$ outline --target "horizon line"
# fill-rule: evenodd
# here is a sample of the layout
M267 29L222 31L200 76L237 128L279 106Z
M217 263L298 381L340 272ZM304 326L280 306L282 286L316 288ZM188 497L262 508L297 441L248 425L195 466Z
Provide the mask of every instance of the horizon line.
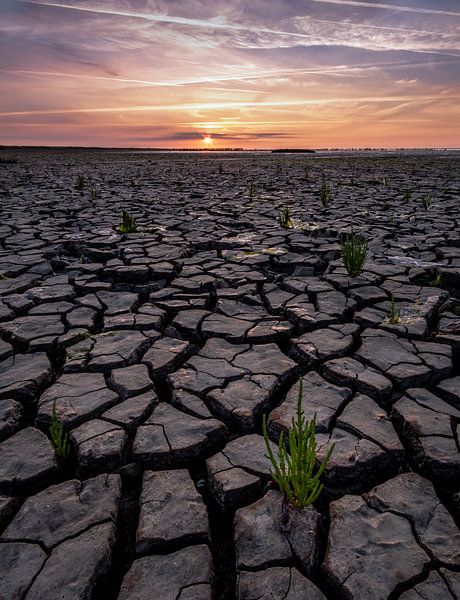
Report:
M289 147L258 148L228 147L215 148L187 147L168 147L154 146L150 147L132 146L111 146L45 145L40 144L32 145L20 145L0 144L0 150L38 149L85 150L116 150L133 151L137 150L142 151L164 151L168 152L175 151L190 151L213 152L225 151L244 152L271 152L274 150L282 150L286 152L292 151L293 152L301 150L305 152L320 151L330 151L345 150L354 151L403 150L460 150L460 147L438 146L362 146L313 147L309 148Z

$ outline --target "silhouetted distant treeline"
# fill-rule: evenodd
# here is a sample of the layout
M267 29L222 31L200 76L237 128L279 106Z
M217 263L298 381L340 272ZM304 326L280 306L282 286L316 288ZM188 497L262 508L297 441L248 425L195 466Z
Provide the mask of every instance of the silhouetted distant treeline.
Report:
M273 153L315 153L315 150L311 149L288 148L287 148L283 148L285 149L274 149L270 151Z

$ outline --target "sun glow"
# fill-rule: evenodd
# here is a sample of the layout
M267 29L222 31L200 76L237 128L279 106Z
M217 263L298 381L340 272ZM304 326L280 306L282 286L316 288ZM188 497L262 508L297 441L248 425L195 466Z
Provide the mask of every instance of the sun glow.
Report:
M205 136L203 139L204 144L207 146L211 145L212 143L212 138L209 136Z

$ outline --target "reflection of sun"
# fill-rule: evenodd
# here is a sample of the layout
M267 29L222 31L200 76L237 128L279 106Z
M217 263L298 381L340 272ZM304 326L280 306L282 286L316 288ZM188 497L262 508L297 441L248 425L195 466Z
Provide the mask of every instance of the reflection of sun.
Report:
M205 136L203 139L203 141L205 145L209 145L212 144L212 138L209 136Z

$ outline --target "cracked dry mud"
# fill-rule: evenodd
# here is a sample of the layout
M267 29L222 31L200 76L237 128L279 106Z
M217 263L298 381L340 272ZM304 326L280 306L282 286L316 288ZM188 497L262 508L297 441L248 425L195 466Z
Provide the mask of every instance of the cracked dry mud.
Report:
M460 598L460 217L459 154L449 153L272 155L268 154L183 154L2 150L18 163L0 165L0 600L343 600L447 600ZM304 415L317 418L318 462L334 442L336 448L324 474L325 491L312 508L282 510L281 495L272 483L260 424L265 413L273 450L294 413L301 378ZM353 227L368 239L368 257L362 274L349 279L340 258L340 235ZM54 402L71 444L69 460L57 460L48 436ZM118 234L121 208L133 213L139 226L137 233ZM325 209L318 199L323 170L333 187L333 203ZM278 225L278 212L288 204L297 227L285 230ZM401 318L392 324L388 316L392 296ZM86 177L83 191L74 189L78 174ZM432 204L425 210L421 199L431 194ZM89 178L98 195L90 194Z

